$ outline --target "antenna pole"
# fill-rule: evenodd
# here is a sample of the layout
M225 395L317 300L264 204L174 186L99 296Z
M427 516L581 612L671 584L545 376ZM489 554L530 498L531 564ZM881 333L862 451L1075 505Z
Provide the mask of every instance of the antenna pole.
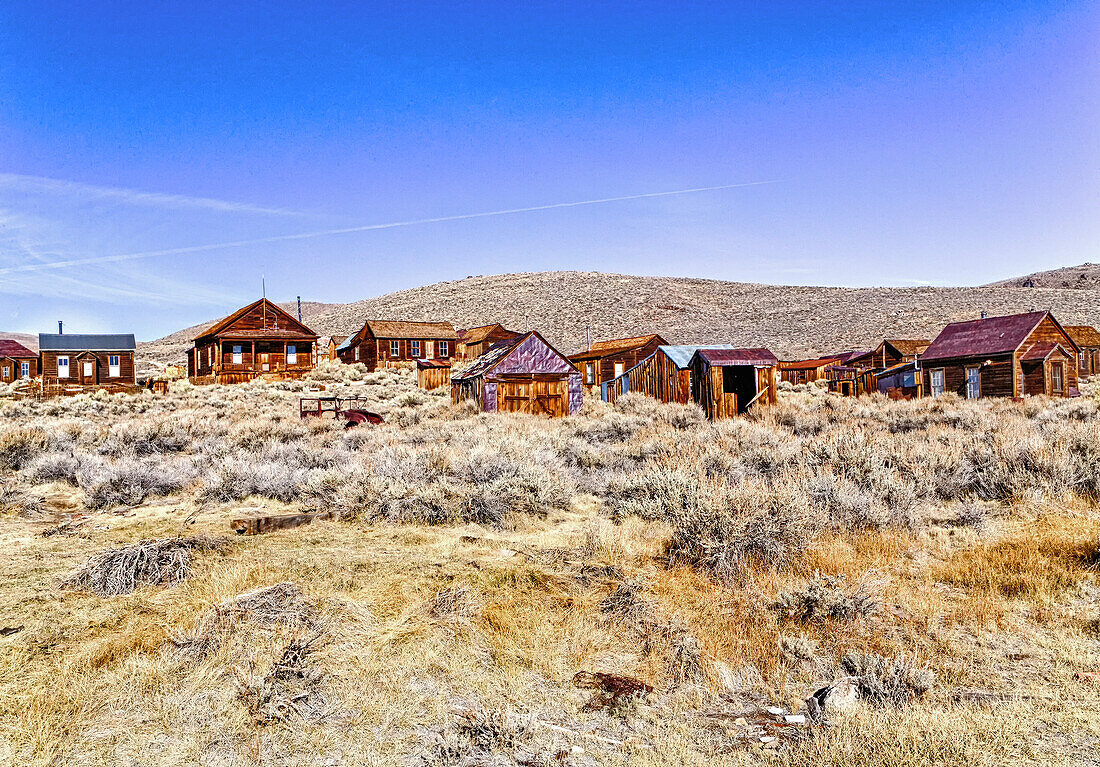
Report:
M301 299L299 295L297 298L297 307L298 321L301 322L302 320Z
M587 349L590 350L592 345L591 338L591 326L590 324L586 326Z

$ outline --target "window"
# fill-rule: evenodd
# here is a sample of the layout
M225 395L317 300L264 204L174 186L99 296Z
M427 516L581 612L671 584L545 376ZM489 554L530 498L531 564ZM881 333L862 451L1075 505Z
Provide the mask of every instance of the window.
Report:
M287 348L287 361L286 359L288 365L297 365L297 354L296 345L289 345L285 348Z
M935 398L941 396L945 392L944 379L944 369L937 369L935 370L930 370L930 380L931 396Z
M209 345L207 354L208 360L208 365L213 365L214 357L214 347Z
M121 377L120 356L118 355L109 355L108 362L109 360L109 377L116 378Z
M2 368L2 377L7 380L11 375L11 367L5 364Z
M21 377L26 378L30 377L30 362L21 362Z
M444 358L449 357L449 341L439 341L439 357Z
M360 347L356 345L354 354L354 358L357 362L360 358Z
M412 357L419 358L420 354L421 345L420 341L410 341L410 353Z
M57 374L58 378L69 378L69 357L65 356L59 356L57 359Z
M614 377L617 378L623 374L624 370L624 363L620 362L614 362Z
M1052 392L1055 394L1062 394L1064 385L1064 370L1062 362L1055 362L1051 364L1051 374Z
M243 351L241 345L234 345L232 348L232 364L238 365L243 364Z
M395 358L400 356L400 342L396 340L392 340L390 344L390 356Z
M586 379L589 384L594 383L594 364L590 362L586 364Z
M966 397L969 399L976 399L980 397L980 368L976 367L966 367Z

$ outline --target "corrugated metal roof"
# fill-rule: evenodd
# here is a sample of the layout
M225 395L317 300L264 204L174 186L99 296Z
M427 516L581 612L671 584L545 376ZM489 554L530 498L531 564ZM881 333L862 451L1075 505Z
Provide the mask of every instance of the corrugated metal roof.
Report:
M417 364L418 368L450 368L451 364L449 361L433 359L418 359Z
M691 359L697 351L704 348L711 349L733 349L738 348L730 344L711 344L706 346L700 345L662 345L657 348L663 353L681 370L686 369L690 366Z
M474 360L466 369L452 377L452 381L457 381L479 377L487 372L503 359L516 347L535 331L530 331L514 339L498 342L489 347L485 352Z
M922 361L1010 353L1017 349L1049 313L1040 311L952 323L946 326L923 354Z
M1063 327L1070 336L1079 346L1086 347L1100 347L1100 332L1094 326L1088 325L1068 325Z
M779 361L770 350L762 347L758 348L744 348L726 349L704 348L698 350L695 354L710 364L719 366L744 365L777 366Z
M5 357L26 358L37 357L37 354L26 347L22 344L12 339L0 339L0 357Z
M664 341L657 333L642 336L601 341L593 343L591 348L569 356L569 360L581 360L594 359L613 354L640 348L650 343L655 339Z
M123 351L136 349L136 343L134 334L39 334L39 349L45 351Z

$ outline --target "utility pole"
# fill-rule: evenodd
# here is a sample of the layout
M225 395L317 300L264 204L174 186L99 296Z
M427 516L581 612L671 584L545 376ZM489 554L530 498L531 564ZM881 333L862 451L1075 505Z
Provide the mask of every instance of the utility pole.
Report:
M297 296L297 310L298 320L301 324L302 320L301 300L300 296Z
M591 338L591 326L590 324L586 326L587 349L590 350L592 345Z

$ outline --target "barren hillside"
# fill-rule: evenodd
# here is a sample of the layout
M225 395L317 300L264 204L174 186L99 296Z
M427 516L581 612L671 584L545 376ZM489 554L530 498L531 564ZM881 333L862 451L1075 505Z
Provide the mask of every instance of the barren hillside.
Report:
M1100 264L1088 263L1046 271L992 283L988 287L1021 287L1095 290L1100 289Z
M992 287L956 288L875 288L861 289L763 285L688 278L643 277L591 272L547 272L473 277L398 292L345 305L312 304L302 315L319 334L350 333L366 319L449 320L459 327L498 322L517 329L534 328L568 352L584 348L588 324L595 339L659 332L674 343L717 342L767 346L783 358L868 346L885 336L933 338L946 322L975 317L983 310L995 315L1050 307L1064 323L1100 324L1100 290ZM146 362L182 361L191 329L140 347Z

